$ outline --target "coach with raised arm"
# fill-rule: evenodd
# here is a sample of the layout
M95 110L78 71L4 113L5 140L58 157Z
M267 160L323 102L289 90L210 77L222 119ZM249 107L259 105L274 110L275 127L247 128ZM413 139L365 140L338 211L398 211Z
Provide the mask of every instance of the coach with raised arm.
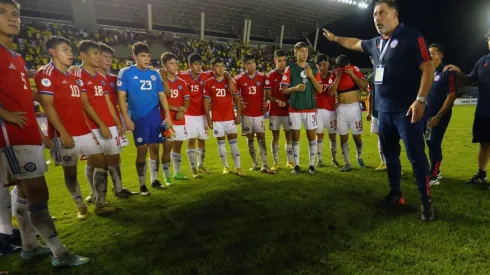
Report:
M406 203L400 188L401 177L400 152L401 148L399 142L401 138L405 144L407 155L411 163L422 201L421 216L422 221L433 221L434 215L430 194L428 159L425 154L424 131L423 117L425 108L426 98L433 81L434 69L426 42L423 37L417 30L409 28L399 22L397 2L393 0L381 0L376 3L373 15L376 28L380 35L370 40L363 40L352 38L338 37L324 28L324 35L329 41L333 41L348 49L363 52L373 56L373 63L375 71L375 82L376 88L375 103L378 109L380 137L382 146L386 157L388 174L390 185L390 192L381 203L382 206L401 205Z

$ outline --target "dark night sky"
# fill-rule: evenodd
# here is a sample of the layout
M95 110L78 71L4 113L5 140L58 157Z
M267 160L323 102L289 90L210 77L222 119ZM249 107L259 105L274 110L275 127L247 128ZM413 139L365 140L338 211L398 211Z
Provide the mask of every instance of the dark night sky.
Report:
M400 12L400 20L408 26L419 30L424 36L428 44L435 43L441 44L446 48L445 63L457 64L466 72L471 70L473 66L480 57L489 53L488 45L484 37L490 27L490 0L399 0ZM353 15L327 26L330 31L339 36L346 36L367 39L378 35L374 26L372 14L375 0L373 0L373 4L367 9L362 9L355 7L356 11ZM318 49L328 55L336 56L342 53L347 54L351 57L352 63L360 67L370 67L368 56L361 53L355 53L344 49L334 43L329 42L321 35L318 42ZM314 34L309 38L314 41Z

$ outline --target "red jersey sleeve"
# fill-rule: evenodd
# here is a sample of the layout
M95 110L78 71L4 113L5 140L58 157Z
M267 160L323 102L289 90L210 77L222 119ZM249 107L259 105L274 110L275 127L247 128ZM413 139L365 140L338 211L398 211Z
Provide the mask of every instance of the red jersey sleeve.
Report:
M208 92L209 88L209 81L206 81L204 85L203 92L203 97L206 98L210 98L209 91Z
M354 73L357 77L361 79L365 79L365 76L364 75L357 66L354 66L353 69Z
M281 87L284 86L290 86L291 82L290 75L290 70L289 65L284 72L280 85L281 83Z
M49 79L49 77L44 74L43 69L40 69L36 74L34 78L36 86L38 93L48 95L54 95L55 91L53 82Z
M273 80L272 79L271 74L267 74L265 78L265 82L264 89L272 89L272 84Z
M234 78L234 82L236 87L236 91L237 93L241 93L241 75L239 75Z
M316 78L316 80L320 83L322 83L322 79L320 71L318 71L315 78Z
M189 98L190 96L190 92L187 84L183 79L182 81L182 94L184 98Z

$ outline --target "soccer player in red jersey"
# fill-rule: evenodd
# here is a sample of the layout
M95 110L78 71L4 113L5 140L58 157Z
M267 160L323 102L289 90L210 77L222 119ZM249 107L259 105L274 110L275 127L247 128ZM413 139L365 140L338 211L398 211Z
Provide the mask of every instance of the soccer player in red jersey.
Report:
M269 125L273 135L273 139L271 145L274 163L271 169L273 171L279 170L279 140L281 125L284 131L286 140L287 166L289 168L294 168L294 163L292 145L292 135L289 124L288 97L282 94L280 82L282 81L283 75L286 68L287 60L286 52L282 50L276 50L274 54L274 60L276 68L268 73L266 77L265 87L266 97L270 101L269 108Z
M242 134L247 136L249 152L252 158L253 164L251 171L259 169L254 143L254 136L257 136L262 164L261 172L271 174L276 173L268 168L267 152L265 136L264 115L265 111L264 106L264 89L266 77L262 73L257 72L255 59L253 55L247 54L244 58L244 64L245 72L239 75L235 79L238 91L241 95L243 108L242 123Z
M125 127L123 118L121 113L120 113L118 101L117 82L117 75L112 74L111 71L112 65L113 63L114 49L105 44L106 43L99 42L100 49L101 61L100 65L97 69L97 72L104 76L106 79L108 84L107 88L111 102L116 109L118 115L121 121L121 122L125 132L127 127ZM121 138L121 148L128 147L129 143L125 134Z
M224 167L223 174L228 174L230 171L226 155L225 136L227 136L230 146L236 169L236 174L240 176L245 176L240 166L240 153L237 142L237 126L241 121L241 100L238 92L231 94L229 83L225 81L225 67L223 59L217 58L212 63L215 76L205 81L203 95L205 99L204 102L205 113L207 117L208 127L214 130L214 135L218 141L218 151ZM235 102L236 110L236 115L233 106L233 101Z
M340 77L335 78L329 71L329 59L327 55L319 54L316 59L316 64L319 70L321 77L321 83L323 87L323 93L316 93L317 112L316 113L318 127L316 131L317 135L317 167L323 167L323 150L324 130L327 129L330 142L331 162L336 168L341 167L336 158L337 150L336 136L337 130L337 117L336 113L337 103L336 91L340 80Z
M204 72L202 70L202 58L198 53L193 53L188 56L189 71L183 72L179 72L178 76L186 82L190 93L190 105L185 116L186 125L188 136L188 146L187 155L194 178L198 177L198 173L207 174L210 172L204 167L205 146L205 142L209 137L208 125L204 109L203 94L204 83L208 79L212 77L212 73ZM197 168L196 165L196 138L198 142L197 155Z
M38 70L35 76L35 80L38 91L41 95L41 103L49 120L48 129L49 137L55 140L55 148L52 153L57 165L63 166L65 183L73 198L78 208L77 217L82 220L88 217L87 208L83 201L77 177L77 168L78 156L82 154L88 157L94 155L99 159L103 159L103 152L86 123L84 111L84 105L89 103L82 100L82 95L85 91L85 85L81 79L68 73L68 67L73 63L73 56L71 44L67 39L61 37L53 36L46 41L46 48L53 61ZM102 180L97 179L98 184L104 184ZM97 164L101 167L104 165Z
M42 143L50 147L53 143L41 134L34 112L32 92L28 80L24 60L12 48L14 36L18 35L20 31L20 8L17 2L13 0L0 0L0 115L2 131L0 131L0 148L2 148L0 158L0 171L2 186L7 182L17 180L18 197L15 210L22 238L22 247L21 258L28 260L36 256L53 254L52 262L53 266L75 266L88 263L89 259L72 254L60 241L48 208L49 194L44 174L47 170ZM37 241L36 233L46 242L47 248L39 245Z
M117 172L117 166L119 163L119 155L121 151L120 138L123 134L122 125L107 91L108 84L106 78L97 72L97 69L100 65L100 47L95 41L85 40L80 42L78 46L82 61L81 70L78 71L80 77L84 83L89 104L84 105L85 112L88 115L87 122L98 142L103 149L104 155L104 159L98 159L98 155L88 157L87 165L85 170L86 176L95 198L92 198L96 205L96 214L105 214L118 209L114 208L104 207L107 190L107 176L109 171L113 179L120 177L120 168ZM130 194L119 190L115 196L127 198ZM104 186L97 185L95 180L97 177L104 178ZM104 125L108 128L108 133L104 133L105 130ZM98 187L102 189L99 190L95 189ZM99 194L102 196L100 199Z
M187 133L185 116L190 104L190 96L187 84L184 80L177 76L178 68L177 58L173 53L167 52L162 54L161 58L161 62L165 72L166 72L164 79L162 75L162 80L168 84L168 94L167 99L170 111L170 118L174 126L175 138L174 138L163 143L163 147L164 147L161 159L166 185L172 185L172 180L170 174L170 160L172 161L174 170L173 178L177 180L184 180L188 179L180 170L182 161L181 150L183 142L187 140ZM165 119L165 114L162 110L162 118Z
M97 69L97 72L106 78L106 87L111 102L116 110L117 116L121 121L123 132L126 130L123 120L118 108L117 80L117 76L110 73L113 61L114 49L103 43L98 43L100 47L100 52L101 60L100 65ZM120 162L121 164L120 154L109 156L110 159L106 156L106 170L108 170L112 180L114 192L117 197L126 198L129 196L139 194L136 192L132 192L127 189L123 188L122 183L121 171ZM122 137L120 135L120 143L121 149L129 145L126 136L124 132ZM114 164L108 164L110 162Z

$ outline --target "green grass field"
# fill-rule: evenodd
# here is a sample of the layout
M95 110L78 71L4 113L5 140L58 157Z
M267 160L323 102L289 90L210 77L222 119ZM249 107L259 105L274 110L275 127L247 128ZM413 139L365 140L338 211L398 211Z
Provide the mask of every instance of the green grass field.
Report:
M364 160L370 168L343 174L331 167L320 169L315 177L306 173L296 176L291 175L289 170L281 170L277 175L264 175L259 172L248 172L251 163L244 137L239 140L243 165L248 177L240 178L234 175L222 175L215 138L209 138L205 165L213 171L202 179L178 182L170 188L153 192L149 198L135 197L125 200L116 199L110 192L108 199L111 204L122 207L124 211L110 217L100 218L92 214L87 221L77 221L75 205L64 185L61 169L51 166L47 178L51 195L50 209L63 242L75 252L91 258L91 263L82 267L58 270L51 267L49 257L24 264L16 254L0 258L0 271L7 270L12 274L211 274L451 274L488 274L490 249L489 192L479 187L467 186L462 183L476 172L478 146L470 143L474 107L456 107L443 145L444 157L442 168L444 178L440 186L432 188L433 202L439 220L426 224L419 220L419 196L406 155L402 153L403 170L407 176L402 183L408 206L397 212L376 209L376 200L383 198L388 190L386 174L373 171L379 163L376 137L370 133L365 134ZM126 187L136 191L138 184L133 163L136 151L132 148L125 148L123 155L123 180ZM81 163L79 176L84 196L89 194ZM302 165L307 168L307 144L302 137ZM187 159L183 158L183 171L190 177ZM351 140L351 160L355 159L354 145ZM327 143L324 149L327 163L329 152ZM281 141L281 160L285 157Z

